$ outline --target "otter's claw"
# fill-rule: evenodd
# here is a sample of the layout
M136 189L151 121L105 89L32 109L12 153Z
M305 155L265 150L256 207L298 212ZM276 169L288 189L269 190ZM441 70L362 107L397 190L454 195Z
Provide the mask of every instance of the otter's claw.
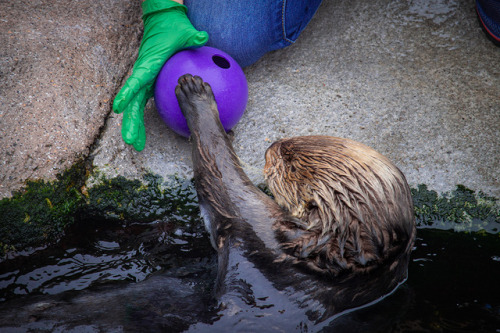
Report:
M194 104L204 101L210 102L215 101L212 90L209 84L203 81L201 77L197 76L193 76L190 74L185 74L179 78L177 86L175 90L176 96L180 107L184 115L186 116L186 112L193 108Z
M201 77L186 74L179 78L175 92L181 110L186 120L191 133L199 131L201 125L206 126L206 119L213 119L220 124L219 115L213 92L209 84L203 81Z

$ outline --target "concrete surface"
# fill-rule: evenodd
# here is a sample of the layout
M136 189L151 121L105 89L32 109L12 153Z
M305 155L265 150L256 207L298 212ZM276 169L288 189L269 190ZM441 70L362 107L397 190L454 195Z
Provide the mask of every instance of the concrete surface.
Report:
M249 103L244 117L234 129L234 147L254 183L263 183L264 150L274 141L280 138L300 135L323 134L350 138L371 146L394 161L406 175L411 186L423 183L440 192L452 190L457 183L500 197L499 145L500 141L500 49L487 40L476 20L473 1L460 0L366 1L341 1L325 0L311 23L293 46L269 54L245 71L249 86ZM148 138L145 151L137 152L123 143L120 136L121 115L110 114L99 138L95 141L90 154L96 166L108 176L121 175L131 178L140 178L143 173L149 171L165 176L175 174L185 177L192 176L190 142L167 129L156 112L153 103L148 103L145 120ZM107 90L88 91L85 97L93 117L103 121L109 111L109 102L122 82L113 75L107 77ZM53 145L74 146L73 152L86 155L95 136L93 130L75 138L72 127L65 136L56 137ZM41 172L28 173L4 152L0 166L2 187L11 189L20 183L7 183L5 170L18 179L45 175ZM55 132L68 111L60 106L51 112L39 111L37 117L61 119L51 127L41 130L37 136ZM30 133L17 131L13 124L4 131L10 119L1 118L2 146ZM45 147L27 142L23 147L10 148L11 154L29 155L34 151L44 152ZM50 77L40 77L40 94L60 92L51 88ZM124 57L109 42L99 48L109 57ZM22 113L23 109L1 100L3 113ZM90 119L82 110L71 119L80 125ZM88 89L89 81L72 80L75 89ZM18 87L13 82L9 89L18 89L28 95L30 87ZM100 100L106 100L103 112L96 112ZM123 76L127 72L121 62L116 68ZM74 95L66 96L66 103L74 103ZM39 170L42 163L35 160L33 170ZM115 34L127 30L114 25ZM44 110L42 105L34 105L32 110ZM127 49L137 51L132 45L125 45ZM129 57L129 67L135 58ZM2 31L10 29L3 24ZM91 21L87 26L100 23ZM86 60L74 58L74 62ZM40 64L48 68L50 64Z
M234 147L254 183L263 183L264 152L271 143L280 138L300 135L323 134L351 138L371 146L393 160L403 170L411 186L423 183L440 192L452 190L458 183L499 197L500 191L499 145L500 140L500 49L489 42L477 24L473 2L444 0L390 1L333 1L325 0L310 24L293 46L267 55L257 63L245 70L249 85L249 103L244 117L235 128ZM146 112L147 144L143 152L138 153L123 144L119 134L121 115L108 119L107 128L97 148L94 163L108 174L135 177L148 170L163 175L176 174L191 177L190 143L164 126L151 102Z

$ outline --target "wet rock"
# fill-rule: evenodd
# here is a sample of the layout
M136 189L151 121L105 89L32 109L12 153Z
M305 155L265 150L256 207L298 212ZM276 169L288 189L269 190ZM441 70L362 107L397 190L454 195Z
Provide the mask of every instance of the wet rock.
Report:
M111 109L111 102L123 78L133 63L139 45L142 26L140 1L134 0L72 1L68 0L34 1L1 1L2 11L0 22L0 126L0 198L10 195L11 191L19 189L27 179L54 179L56 174L66 169L80 158L88 155L90 147L98 136Z

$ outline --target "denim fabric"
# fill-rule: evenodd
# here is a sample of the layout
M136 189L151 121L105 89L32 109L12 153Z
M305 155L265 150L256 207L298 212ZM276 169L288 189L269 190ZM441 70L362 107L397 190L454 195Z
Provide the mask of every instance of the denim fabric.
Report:
M195 28L209 32L208 46L216 47L229 54L243 67L253 64L267 52L285 47L293 43L312 18L322 0L185 0L184 4L188 7L188 16Z

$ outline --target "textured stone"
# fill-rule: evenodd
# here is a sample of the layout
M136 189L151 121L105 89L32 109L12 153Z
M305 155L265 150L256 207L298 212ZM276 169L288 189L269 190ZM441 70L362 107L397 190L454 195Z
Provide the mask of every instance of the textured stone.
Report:
M139 45L142 26L140 19L140 3L136 0L71 1L67 0L38 1L26 0L8 1L2 0L0 4L2 11L0 18L0 137L0 198L9 195L11 191L21 188L25 180L42 178L53 179L55 175L72 165L77 159L86 157L99 134L111 109L111 98L115 94L124 75L132 64Z

